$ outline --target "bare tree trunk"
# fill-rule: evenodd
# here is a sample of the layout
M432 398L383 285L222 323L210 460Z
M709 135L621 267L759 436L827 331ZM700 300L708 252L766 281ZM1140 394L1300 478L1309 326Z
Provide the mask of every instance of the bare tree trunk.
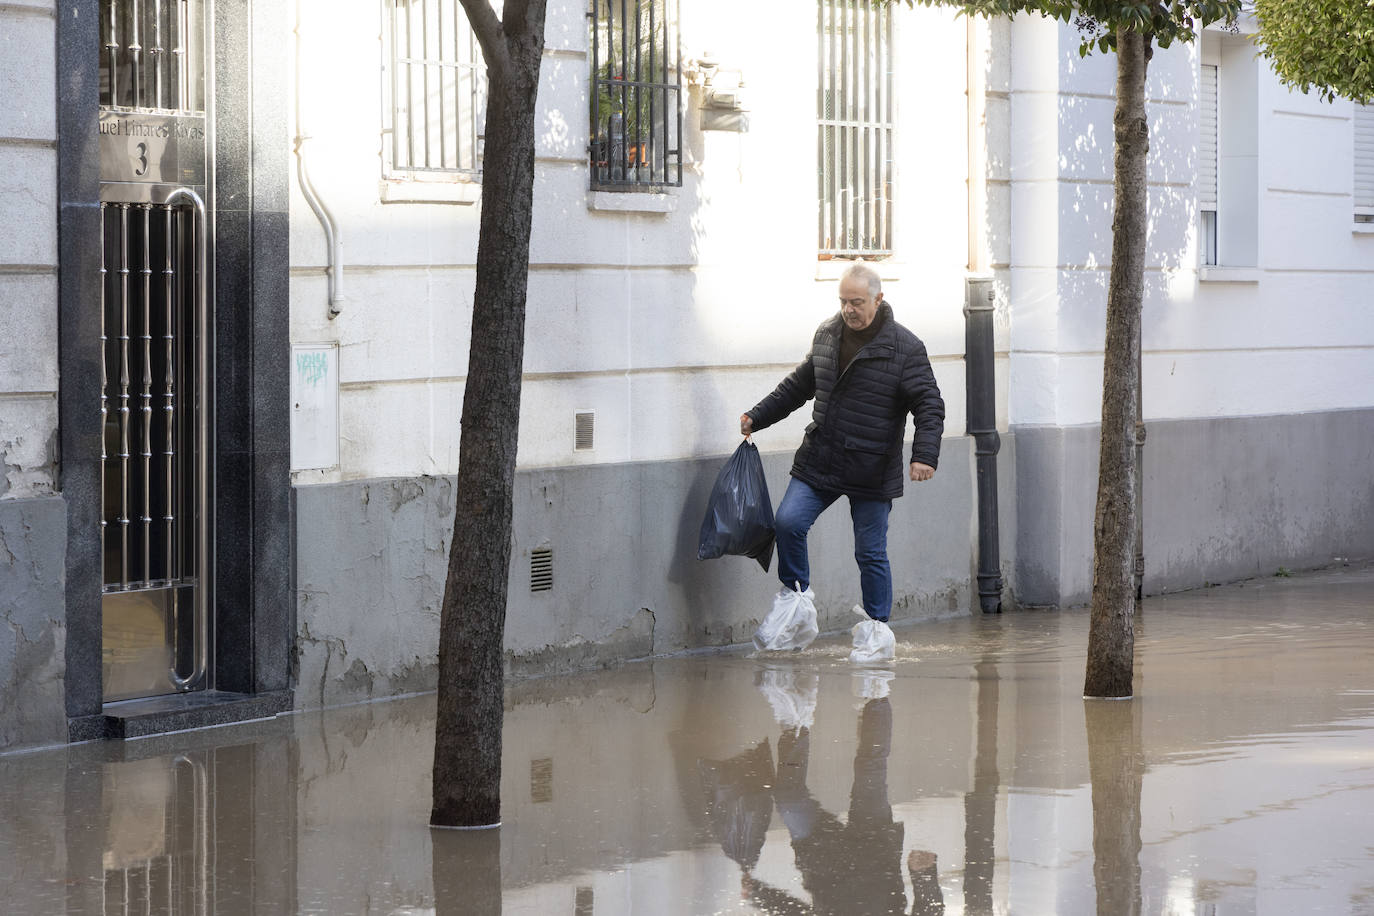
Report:
M1122 27L1117 32L1117 75L1115 122L1113 247L1107 306L1098 492L1094 528L1094 570L1090 627L1084 694L1090 697L1126 697L1132 695L1134 590L1133 579L1135 516L1134 444L1136 413L1136 387L1135 358L1139 348L1148 206L1146 175L1148 131L1144 102L1144 87L1150 51L1150 38Z
M496 826L500 821L501 737L504 707L503 652L522 373L534 171L534 111L543 46L545 0L509 0L499 23L485 0L463 0L487 60L489 82L481 212L468 377L464 397L454 526L440 623L439 674L431 825L456 827Z

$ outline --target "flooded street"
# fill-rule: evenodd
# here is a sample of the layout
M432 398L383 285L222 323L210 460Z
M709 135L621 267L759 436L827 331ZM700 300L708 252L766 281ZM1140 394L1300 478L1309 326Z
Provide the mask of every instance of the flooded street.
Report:
M426 696L205 731L0 757L0 912L19 914L511 914L808 913L1221 914L1374 913L1374 566L1271 579L1148 600L1137 622L1135 701L1082 700L1087 612L1025 612L955 619L898 629L898 659L886 669L859 672L848 664L846 640L825 637L804 653L766 660L735 653L652 661L581 676L520 682L507 689L501 830L478 833L433 832L427 827L434 701Z

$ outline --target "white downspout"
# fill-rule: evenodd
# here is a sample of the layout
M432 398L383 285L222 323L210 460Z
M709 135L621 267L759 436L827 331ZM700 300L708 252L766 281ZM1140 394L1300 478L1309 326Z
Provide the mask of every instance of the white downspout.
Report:
M298 164L298 183L302 193L322 225L326 242L328 289L328 316L331 320L341 313L345 298L343 294L343 248L342 233L330 211L318 195L309 176L303 148L309 136L303 127L301 78L302 68L302 6L305 0L296 0L295 47L295 107L296 135L294 139L294 149Z

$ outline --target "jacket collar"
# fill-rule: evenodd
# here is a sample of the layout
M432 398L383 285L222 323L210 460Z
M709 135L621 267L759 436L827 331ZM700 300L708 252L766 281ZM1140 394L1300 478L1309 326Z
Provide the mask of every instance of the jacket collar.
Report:
M882 325L874 339L868 343L865 347L894 347L896 340L896 326L892 308L886 299L880 304L875 320L881 319ZM827 324L827 331L833 335L837 343L844 327L842 313L837 312Z

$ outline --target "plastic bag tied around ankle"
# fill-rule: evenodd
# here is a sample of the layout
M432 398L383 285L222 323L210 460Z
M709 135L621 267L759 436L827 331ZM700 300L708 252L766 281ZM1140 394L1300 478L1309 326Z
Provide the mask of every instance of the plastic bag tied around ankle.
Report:
M854 625L851 631L853 636L853 649L849 657L850 662L856 664L865 664L884 663L892 660L895 656L895 636L886 622L870 619L866 619Z
M773 607L753 635L753 643L757 651L776 651L805 649L817 636L819 631L813 591L809 587L803 591L798 588L782 588L775 597Z

